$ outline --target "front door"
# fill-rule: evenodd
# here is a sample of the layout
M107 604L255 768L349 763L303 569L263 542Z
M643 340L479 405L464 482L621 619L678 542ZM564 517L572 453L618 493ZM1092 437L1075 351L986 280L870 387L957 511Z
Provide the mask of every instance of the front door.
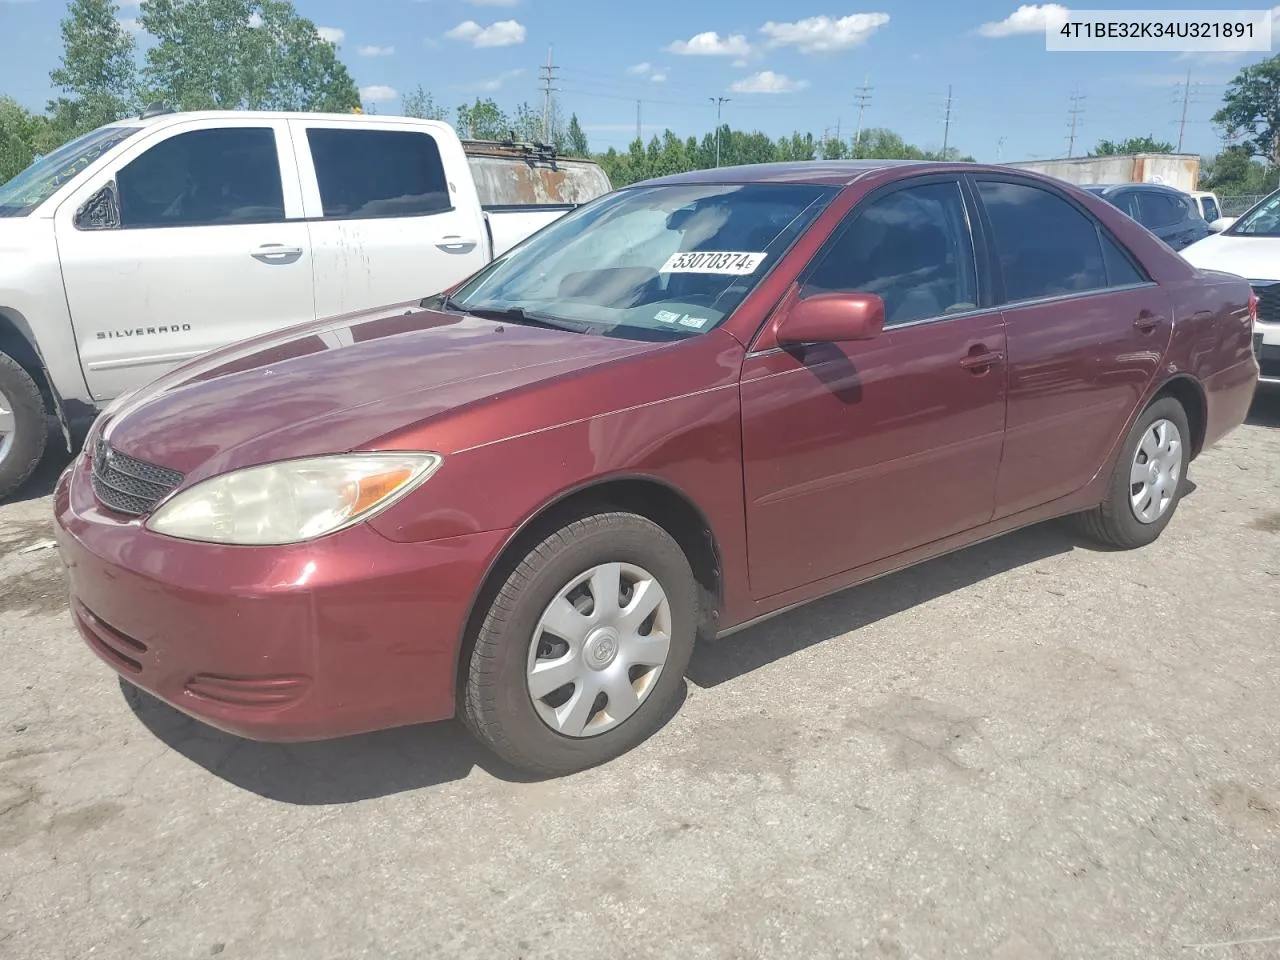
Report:
M766 598L980 525L992 517L1005 418L1004 328L1000 313L987 308L987 292L979 287L965 194L955 178L918 178L874 194L856 207L801 279L799 295L838 290L878 293L886 304L886 329L876 340L767 350L747 356L741 384L750 581L756 599Z
M177 364L221 345L315 318L310 252L287 126L283 121L220 118L190 122L133 144L113 168L58 207L55 225L65 289L85 376L95 400L107 400L155 378ZM107 186L117 197L118 217L93 219L77 213Z
M1014 514L1078 491L1098 472L1154 376L1173 332L1168 297L1090 214L1055 190L1015 179L983 176L975 183L992 240L1004 304L1009 370L1008 414L1003 459L997 489L997 518Z
M467 160L455 138L433 137L431 128L418 122L382 120L374 129L348 120L292 120L313 251L317 312L322 318L424 297L439 292L472 275L488 261L486 231Z

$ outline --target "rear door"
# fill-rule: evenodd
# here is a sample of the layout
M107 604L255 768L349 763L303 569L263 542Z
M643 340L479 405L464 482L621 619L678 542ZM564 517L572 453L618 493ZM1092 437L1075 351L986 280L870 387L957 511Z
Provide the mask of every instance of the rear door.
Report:
M109 399L163 374L176 364L228 343L315 318L309 242L287 123L282 120L232 117L191 121L130 142L110 167L62 203L54 217L65 290L86 379L95 400Z
M1020 512L1069 494L1083 487L1100 469L1158 369L1173 332L1169 297L1143 273L1139 265L1089 212L1053 187L987 173L974 179L991 245L991 259L999 265L996 280L1004 307L1008 357L1008 417L996 499L996 518Z
M488 259L484 224L465 155L456 137L444 135L449 129L410 121L366 124L338 119L290 120L297 149L312 250L317 315L325 317L422 297L439 292L476 272Z
M1190 200L1162 190L1138 190L1139 220L1173 249L1180 250L1209 234L1207 226L1194 210Z

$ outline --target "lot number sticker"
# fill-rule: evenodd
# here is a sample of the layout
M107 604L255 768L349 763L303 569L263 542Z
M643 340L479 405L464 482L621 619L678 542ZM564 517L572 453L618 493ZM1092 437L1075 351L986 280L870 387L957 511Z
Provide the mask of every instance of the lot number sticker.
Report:
M753 274L768 255L760 252L709 252L685 252L672 255L659 271L661 273L683 273L737 275L741 276Z

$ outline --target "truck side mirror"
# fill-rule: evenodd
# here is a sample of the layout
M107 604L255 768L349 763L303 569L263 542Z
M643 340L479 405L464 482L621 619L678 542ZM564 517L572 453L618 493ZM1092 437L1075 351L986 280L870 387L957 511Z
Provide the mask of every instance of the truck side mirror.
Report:
M120 216L115 183L111 180L85 202L76 213L74 220L75 228L82 230L98 230L115 229L120 226Z

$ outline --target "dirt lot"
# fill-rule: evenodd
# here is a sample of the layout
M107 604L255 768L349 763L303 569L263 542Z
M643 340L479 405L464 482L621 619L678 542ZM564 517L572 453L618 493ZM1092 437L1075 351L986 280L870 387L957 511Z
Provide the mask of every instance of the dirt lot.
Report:
M123 688L77 639L68 621L56 552L48 548L52 464L26 500L0 508L0 958L516 958L971 957L986 960L1280 956L1280 398L1262 398L1249 423L1191 467L1195 487L1159 544L1135 553L1095 552L1052 524L1021 532L828 600L706 648L696 656L684 705L672 724L640 750L604 768L556 782L520 783L477 751L455 725L409 729L329 744L283 747L247 743L213 732Z

